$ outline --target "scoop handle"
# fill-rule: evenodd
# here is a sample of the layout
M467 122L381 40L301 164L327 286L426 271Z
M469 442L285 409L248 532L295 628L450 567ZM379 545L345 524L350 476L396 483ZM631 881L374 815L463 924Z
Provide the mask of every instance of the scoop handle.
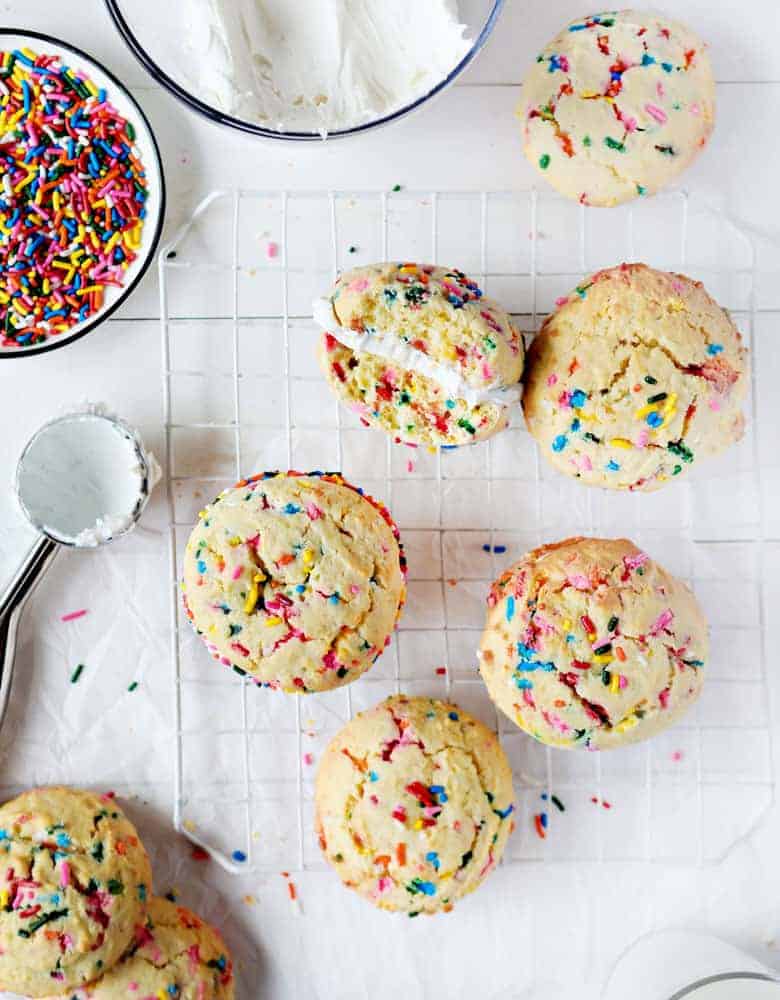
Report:
M0 727L4 720L8 705L11 690L17 637L19 624L25 603L61 548L47 537L41 535L29 551L13 578L0 596Z

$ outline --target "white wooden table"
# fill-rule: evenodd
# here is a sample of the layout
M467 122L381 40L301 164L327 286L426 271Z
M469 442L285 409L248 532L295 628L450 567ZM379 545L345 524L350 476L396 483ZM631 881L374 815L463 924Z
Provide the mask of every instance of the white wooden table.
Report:
M181 899L222 922L242 965L239 997L398 999L402 997L596 998L602 969L593 960L597 933L612 958L642 930L679 924L715 930L780 969L773 938L780 940L780 820L775 813L718 867L701 869L604 865L596 875L569 865L514 867L493 878L477 896L443 919L407 921L375 912L323 873L298 878L301 912L290 906L284 878L227 878L213 864L193 863L186 843L171 832L171 726L163 504L157 503L119 558L112 553L63 555L30 606L21 640L13 712L0 738L0 785L4 791L45 781L103 784L138 797L129 805L155 857L158 892L176 886ZM3 24L49 32L89 51L128 83L151 119L163 152L169 195L169 234L209 189L227 184L267 189L374 188L510 189L529 186L537 180L521 155L518 125L513 114L524 69L559 27L585 10L575 0L512 0L488 48L461 83L411 119L359 140L302 146L263 142L216 128L189 113L151 82L117 36L100 0L82 0L75 8L49 0L1 0ZM680 0L669 13L688 21L711 41L718 82L719 120L713 144L685 178L686 187L780 241L780 28L775 0ZM0 475L7 484L17 455L30 432L56 409L81 397L106 399L161 450L157 287L154 268L118 318L63 352L0 364ZM780 280L763 284L758 327L760 415L771 426L776 420L780 362ZM0 494L0 577L5 577L28 538L4 486ZM780 595L780 537L768 545L768 655L776 665L774 625ZM97 578L105 583L85 618L64 630L58 616L77 607ZM778 456L766 455L769 482L778 485ZM111 746L136 736L131 754L113 755ZM78 685L69 685L70 671L81 660L88 664ZM139 679L145 696L135 702L126 685ZM779 685L773 684L771 709L777 714ZM96 739L106 750L97 756L90 749ZM599 927L590 915L598 901Z

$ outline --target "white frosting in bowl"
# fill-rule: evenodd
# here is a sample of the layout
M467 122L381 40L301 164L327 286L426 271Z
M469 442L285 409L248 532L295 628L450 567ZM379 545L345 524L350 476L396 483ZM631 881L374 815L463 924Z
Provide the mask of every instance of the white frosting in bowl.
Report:
M204 100L230 115L280 131L330 132L370 122L401 109L427 94L455 68L471 47L459 18L456 0L188 0L187 46L197 75L189 82Z

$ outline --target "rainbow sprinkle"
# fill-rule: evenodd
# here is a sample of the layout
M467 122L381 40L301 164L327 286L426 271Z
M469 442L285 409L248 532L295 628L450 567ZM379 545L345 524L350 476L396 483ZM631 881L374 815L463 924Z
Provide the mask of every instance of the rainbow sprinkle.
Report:
M41 55L25 49L0 52L0 162L3 166L0 205L0 348L20 348L38 344L87 320L102 308L107 286L123 287L126 272L139 252L148 192L145 172L135 145L135 131L88 76L65 65L59 56Z

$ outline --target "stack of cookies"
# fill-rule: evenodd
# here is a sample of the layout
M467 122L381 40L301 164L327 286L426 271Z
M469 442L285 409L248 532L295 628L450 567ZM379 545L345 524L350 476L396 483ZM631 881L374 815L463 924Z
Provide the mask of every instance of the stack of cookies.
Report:
M183 907L151 895L152 873L148 857L135 829L110 794L101 796L63 786L29 790L0 808L0 989L27 996L84 1000L113 1000L124 996L185 998L189 1000L230 1000L234 995L232 962L218 931Z

